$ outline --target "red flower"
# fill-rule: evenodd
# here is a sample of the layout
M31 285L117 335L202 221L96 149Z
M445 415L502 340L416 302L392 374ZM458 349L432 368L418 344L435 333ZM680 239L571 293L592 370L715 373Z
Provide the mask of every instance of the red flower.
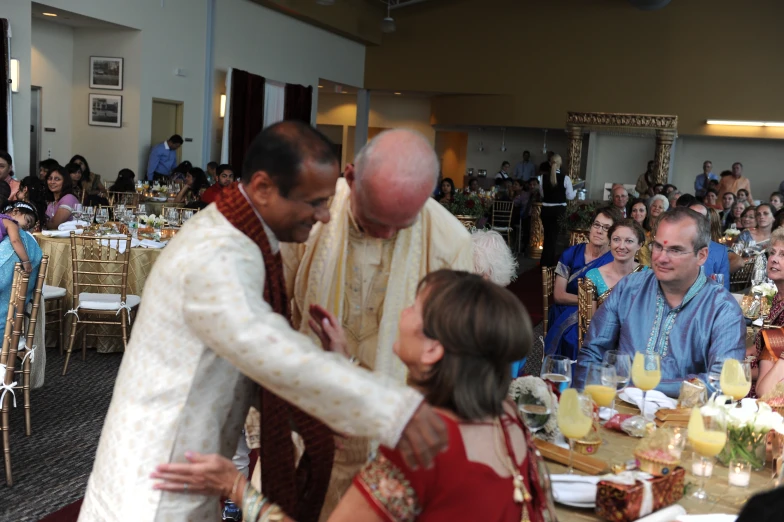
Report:
M473 209L475 205L475 201L470 199L466 202L466 207L470 209Z

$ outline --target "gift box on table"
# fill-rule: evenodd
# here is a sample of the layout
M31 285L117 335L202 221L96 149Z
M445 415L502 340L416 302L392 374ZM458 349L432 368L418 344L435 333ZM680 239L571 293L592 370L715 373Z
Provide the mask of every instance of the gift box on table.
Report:
M645 481L647 485L640 480L636 480L632 486L604 480L598 483L596 503L596 513L605 520L616 522L630 522L675 503L682 498L684 490L685 470L678 466L670 474Z

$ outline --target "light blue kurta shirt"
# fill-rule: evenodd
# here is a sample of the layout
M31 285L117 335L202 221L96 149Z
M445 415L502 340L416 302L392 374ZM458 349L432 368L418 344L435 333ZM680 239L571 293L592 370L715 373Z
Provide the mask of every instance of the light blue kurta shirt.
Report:
M701 379L712 393L707 377L708 372L720 372L723 360L729 358L744 360L746 327L740 307L732 295L723 287L708 279L702 270L679 307L671 308L664 297L653 270L629 274L620 281L593 317L583 349L579 353L578 363L601 362L606 350L618 350L633 356L637 351L660 353L661 359L662 381L656 389L672 397L678 397L681 381L695 376ZM575 381L579 387L582 376L575 374Z

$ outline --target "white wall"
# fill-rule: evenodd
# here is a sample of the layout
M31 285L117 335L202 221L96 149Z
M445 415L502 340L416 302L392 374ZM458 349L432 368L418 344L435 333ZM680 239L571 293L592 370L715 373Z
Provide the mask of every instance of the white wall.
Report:
M548 158L543 152L544 134L543 129L533 129L511 128L506 129L506 152L501 151L503 132L501 128L484 128L481 132L475 128L447 128L443 130L457 130L468 131L468 139L466 163L466 169L473 168L475 173L481 169L487 170L487 176L493 176L499 171L503 161L510 161L512 173L515 165L521 161L523 152L527 149L531 154L531 159L536 166ZM556 152L566 159L568 141L565 131L558 129L547 131L547 150ZM480 140L483 145L484 151L478 151Z
M219 0L216 4L215 22L213 128L211 157L218 158L220 151L219 138L222 126L218 111L220 94L225 92L225 73L231 67L247 71L269 79L289 83L313 86L314 92L312 120L316 120L318 101L318 80L323 78L347 85L362 86L364 81L365 47L360 44L295 19L246 0Z
M71 27L35 19L32 23L32 85L41 86L41 142L40 159L53 158L62 164L68 161L72 155L72 126L73 122L72 99L74 32ZM45 132L43 128L54 128L55 132Z
M591 133L588 150L583 149L583 155L588 154L588 160L585 173L586 187L589 199L603 199L604 183L612 183L635 184L640 174L646 171L648 161L654 159L655 149L655 137L637 137L596 133Z
M31 5L29 0L14 0L12 1L3 1L1 16L8 19L12 35L10 57L20 60L19 93L12 93L12 103L13 125L12 131L14 146L14 170L18 179L22 179L29 174L30 124L31 52Z

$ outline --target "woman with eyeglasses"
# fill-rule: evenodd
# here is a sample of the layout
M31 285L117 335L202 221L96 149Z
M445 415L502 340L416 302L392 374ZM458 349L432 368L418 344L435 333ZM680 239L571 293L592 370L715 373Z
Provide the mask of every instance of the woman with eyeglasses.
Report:
M575 245L565 250L556 267L553 299L555 303L549 310L549 326L545 342L545 351L547 355L563 355L576 360L578 349L577 302L578 280L585 277L588 271L606 265L614 260L609 247L608 232L621 218L619 212L611 207L605 207L595 212L589 235L589 242Z

